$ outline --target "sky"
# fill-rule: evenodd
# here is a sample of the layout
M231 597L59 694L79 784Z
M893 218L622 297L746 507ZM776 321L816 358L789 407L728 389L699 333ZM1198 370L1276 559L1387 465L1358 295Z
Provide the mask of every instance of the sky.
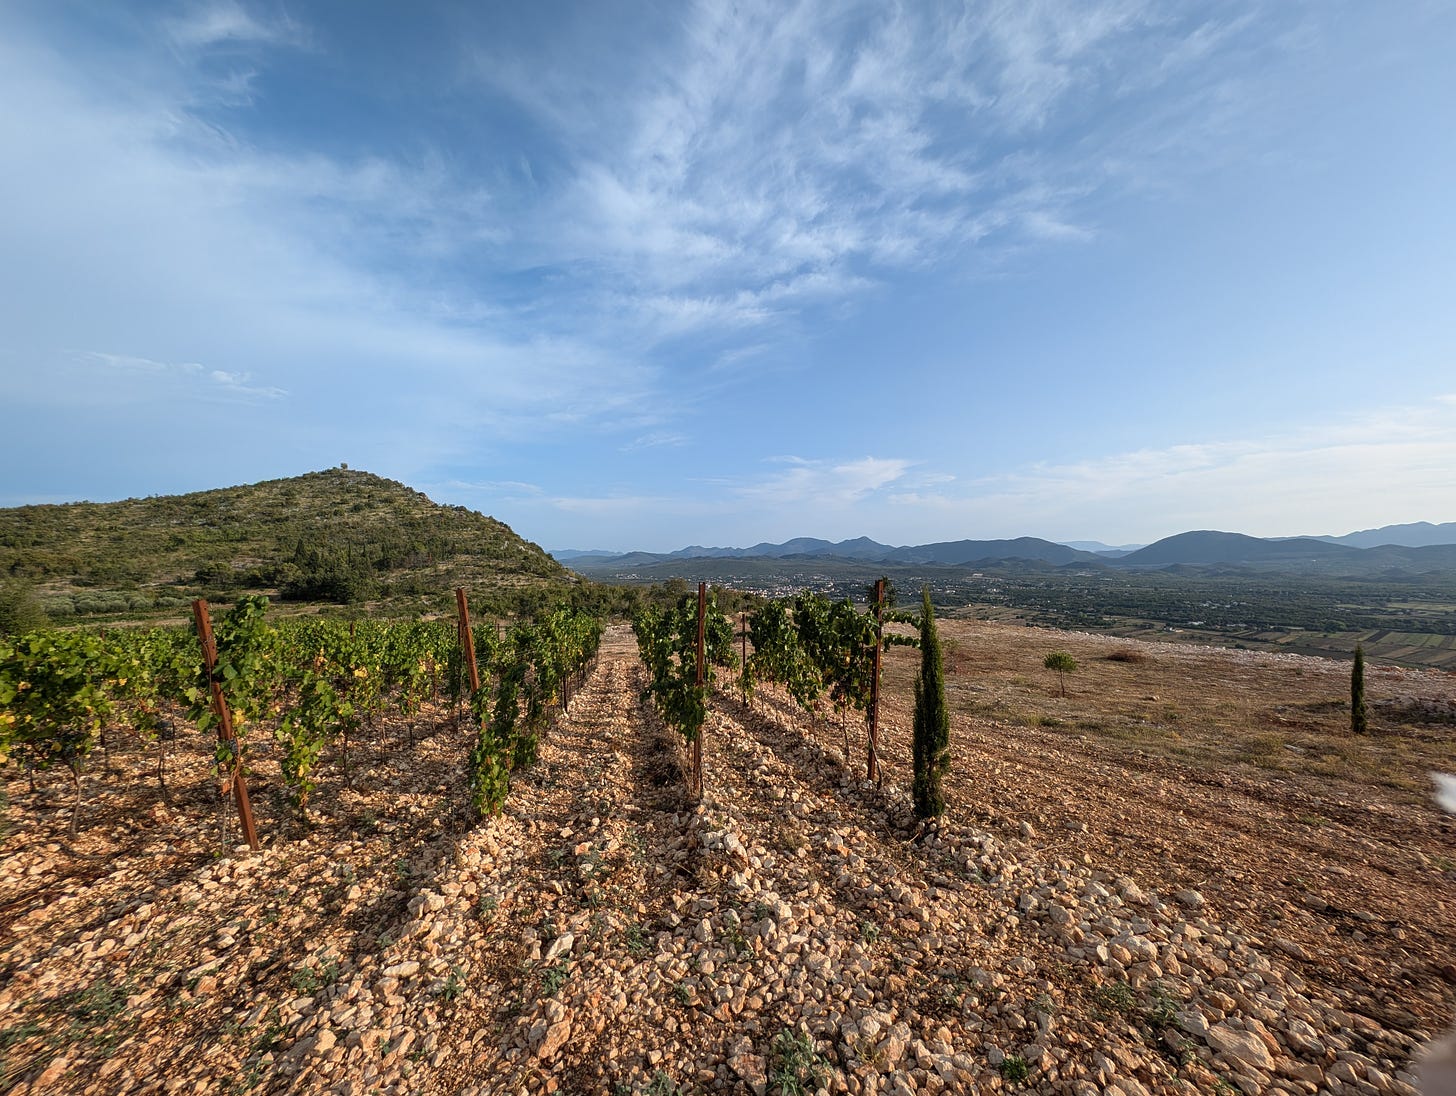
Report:
M1138 544L1205 527L1268 536L1334 534L1399 522L1456 520L1456 12L1449 2L1053 0L571 3L5 0L0 23L0 505L141 497L255 482L346 463L497 517L547 549L655 549L863 535L891 544L1023 536Z

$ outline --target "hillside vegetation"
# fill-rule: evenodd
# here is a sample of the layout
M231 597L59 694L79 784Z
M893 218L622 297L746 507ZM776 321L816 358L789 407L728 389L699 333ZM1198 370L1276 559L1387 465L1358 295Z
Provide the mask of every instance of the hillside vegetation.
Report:
M529 600L533 591L581 582L546 553L493 518L459 507L445 506L400 483L342 467L290 478L189 494L100 503L27 506L0 510L0 577L33 586L51 620L182 607L191 597L231 598L244 591L260 591L285 600L383 604L408 611L432 607L457 585L495 591L503 610Z

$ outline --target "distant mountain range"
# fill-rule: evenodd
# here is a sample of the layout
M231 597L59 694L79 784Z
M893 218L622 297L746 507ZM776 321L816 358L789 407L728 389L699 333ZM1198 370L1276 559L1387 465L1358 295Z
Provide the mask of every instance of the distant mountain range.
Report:
M1265 570L1290 570L1354 576L1442 571L1456 568L1456 522L1439 525L1420 523L1364 531L1343 537L1258 538L1236 533L1204 530L1178 534L1145 546L1112 547L1084 541L1069 545L1031 537L999 540L964 540L895 547L862 537L838 542L801 537L778 544L762 543L746 548L690 546L671 553L560 552L555 557L583 572L612 573L702 559L805 561L819 559L890 565L983 566L1022 563L1056 567L1139 568L1247 566Z
M1355 532L1338 537L1322 536L1312 538L1359 548L1368 548L1389 545L1416 547L1456 544L1456 522L1434 524L1427 522L1417 522L1383 527Z

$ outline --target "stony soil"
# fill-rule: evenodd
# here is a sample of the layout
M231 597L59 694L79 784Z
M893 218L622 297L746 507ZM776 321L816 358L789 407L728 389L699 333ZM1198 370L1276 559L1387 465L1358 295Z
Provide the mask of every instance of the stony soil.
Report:
M230 1092L450 1093L969 1092L1123 1093L1412 1093L1415 1050L1451 1020L1456 968L1456 826L1425 805L1405 770L1332 775L1332 764L1253 764L1223 739L1269 734L1265 713L1286 707L1305 722L1299 742L1338 734L1338 715L1318 715L1344 668L1285 657L1141 646L1143 661L1092 667L1097 638L951 623L955 761L946 820L918 828L908 814L908 650L890 659L884 786L861 782L862 732L855 730L847 769L838 725L809 719L768 688L747 708L732 694L717 697L707 732L707 799L685 805L676 743L640 699L644 678L628 631L610 631L597 668L543 744L539 765L518 777L502 816L471 826L460 807L465 736L447 720L429 721L411 746L401 725L382 729L356 749L356 788L325 786L311 830L287 826L258 759L264 852L219 848L203 744L179 742L168 805L146 775L155 758L132 749L91 780L81 837L65 839L70 796L13 781L0 886L0 1075L15 1093ZM1063 700L1029 656L1050 645L1074 651L1085 667ZM1115 703L1144 715L1183 681L1178 741L1160 723L1097 709ZM1402 695L1441 709L1452 694L1447 674L1401 677ZM1187 684L1206 679L1228 694L1223 703Z

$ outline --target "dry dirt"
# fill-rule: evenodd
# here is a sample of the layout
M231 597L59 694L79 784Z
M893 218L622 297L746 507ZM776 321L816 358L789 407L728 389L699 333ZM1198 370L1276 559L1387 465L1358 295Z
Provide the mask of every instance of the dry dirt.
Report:
M291 824L277 790L276 761L259 744L253 788L266 846L258 856L222 843L206 745L194 732L179 733L166 797L154 779L156 752L123 742L93 765L80 837L69 840L70 792L57 781L12 780L0 877L0 1092L586 1093L1015 1091L1133 1096L1149 1092L1410 1093L1417 1048L1452 1021L1456 966L1456 823L1430 806L1424 771L1453 765L1452 675L1371 668L1372 735L1348 734L1347 667L1314 659L1156 645L993 624L945 621L955 757L945 823L925 831L908 816L910 684L918 653L896 648L888 658L884 787L861 782L863 730L854 728L848 768L834 720L811 721L768 688L746 709L731 690L716 699L708 729L706 802L684 805L675 742L640 699L643 679L629 632L612 630L592 677L544 740L539 765L517 778L502 816L472 825L462 805L466 735L443 713L375 728L355 750L352 789L330 757L311 827ZM1064 698L1041 660L1052 649L1078 658Z
M1456 674L1381 666L1366 667L1371 733L1360 738L1349 732L1349 664L1319 658L1114 640L1101 636L951 620L940 625L947 644L948 700L957 715L951 797L958 813L1006 826L1028 818L1052 839L1167 892L1195 887L1221 917L1301 945L1295 968L1353 1008L1406 1030L1430 1030L1450 1022L1456 973L1456 821L1433 806L1430 770L1456 770ZM887 673L891 755L908 756L909 692L919 652L891 647ZM1040 665L1045 655L1063 649L1080 663L1060 697L1057 676Z

